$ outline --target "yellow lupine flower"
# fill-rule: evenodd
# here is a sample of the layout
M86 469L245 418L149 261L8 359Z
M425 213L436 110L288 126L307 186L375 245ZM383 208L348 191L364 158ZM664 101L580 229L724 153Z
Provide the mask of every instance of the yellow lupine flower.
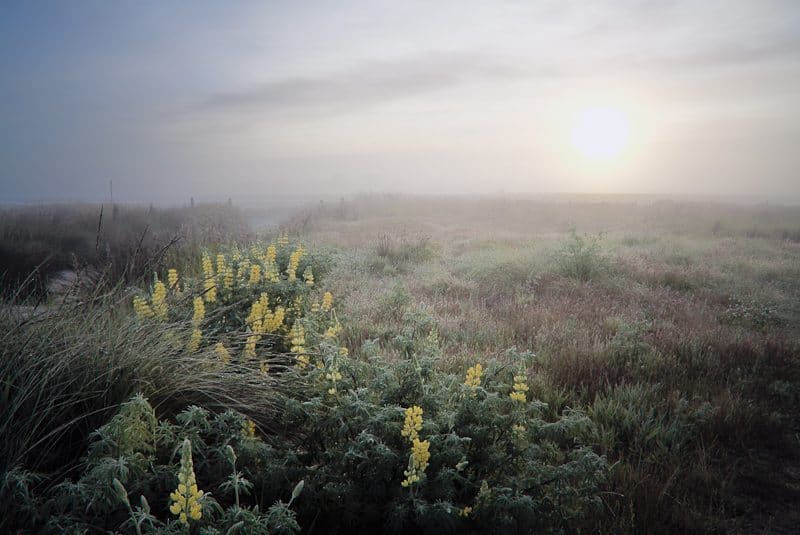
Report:
M284 246L288 245L289 241L288 235L284 234L278 238L278 245L280 246Z
M267 361L263 360L265 361L261 361L259 368L260 368L260 372L266 376L269 372L270 367Z
M343 357L347 357L349 355L349 351L347 347L341 346L339 349L339 355Z
M290 352L301 354L305 352L305 329L299 322L295 322L289 334L291 346Z
M240 262L238 266L236 278L239 283L243 284L247 282L247 278L250 273L250 263L249 259L245 258Z
M254 285L259 283L261 278L261 266L257 264L253 264L250 268L250 273L249 284Z
M254 358L256 355L256 345L262 336L254 334L247 337L245 346L244 355L246 359Z
M167 317L167 308L166 299L167 291L165 285L158 279L156 279L153 287L152 308L156 318L160 320L165 320Z
M341 324L337 321L335 325L328 328L325 332L323 336L326 338L333 338L337 337L340 332L341 332L342 328Z
M264 331L270 333L278 331L281 327L283 323L285 316L285 309L279 305L274 312L274 313L268 310L265 315L264 324Z
M287 268L287 275L289 281L295 281L297 278L297 270L302 257L305 253L302 247L298 246L290 255L289 264Z
M133 306L135 314L138 319L148 319L154 317L153 311L145 299L139 296L134 296L133 301Z
M167 275L169 288L177 293L178 291L178 273L176 269L170 268Z
M202 261L202 266L204 281L203 280L204 288L204 298L206 302L215 302L216 300L217 291L215 277L212 262L209 256L204 254Z
M205 308L204 303L202 298L198 296L194 298L193 303L193 310L192 325L195 327L199 327L205 317Z
M226 365L230 363L231 359L229 352L222 342L218 342L215 346L215 352L218 358L222 363Z
M242 433L244 437L249 438L255 438L256 434L256 427L255 422L247 418L242 425Z
M277 255L277 251L275 245L268 245L264 258L264 263L268 265L276 262Z
M402 436L407 438L412 441L418 438L418 432L422 429L423 421L423 409L420 407L415 405L405 410L405 416L404 427L401 433Z
M198 350L202 339L202 332L199 328L194 328L191 335L190 339L187 345L187 349L191 352L194 352Z
M323 296L321 307L321 311L327 312L331 310L333 303L333 297L332 292L326 291Z
M229 290L233 288L234 280L234 271L232 266L227 266L224 273L223 278L223 289Z
M314 277L311 266L308 266L304 271L304 279L307 285L312 286L314 285Z
M482 365L479 363L471 367L467 371L466 378L464 384L474 390L481 385L483 370Z
M464 508L459 511L459 516L463 517L467 517L472 513L473 509L471 506L465 506Z
M523 374L520 375L515 375L514 378L513 391L509 395L512 400L518 401L523 403L527 401L526 392L530 389L526 383L527 377Z
M400 485L404 487L408 487L420 480L421 476L427 468L430 457L429 449L430 443L428 440L422 441L415 437L412 442L412 447L408 469L403 472L406 478Z
M219 253L216 257L216 269L218 274L221 274L225 272L226 268L226 260L224 254Z
M250 311L246 319L247 324L251 329L253 333L262 333L263 331L264 309L261 300L257 300L252 303Z
M190 520L198 520L202 518L202 506L199 501L203 495L203 491L198 489L193 467L191 442L188 438L183 441L181 457L181 466L178 475L179 482L177 489L170 494L171 501L170 512L174 515L178 516L181 523L188 525Z
M267 275L265 277L270 281L268 282L276 283L280 281L280 276L278 270L277 264L272 263L268 265Z
M214 275L213 265L210 258L207 254L203 254L202 259L202 269L204 277L205 278L213 277Z

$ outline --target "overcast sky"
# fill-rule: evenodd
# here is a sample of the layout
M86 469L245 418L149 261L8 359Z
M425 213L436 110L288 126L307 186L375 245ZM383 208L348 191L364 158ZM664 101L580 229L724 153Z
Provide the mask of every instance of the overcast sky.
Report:
M137 201L244 199L275 194L344 194L362 191L398 191L424 193L601 192L754 195L797 202L800 191L800 0L712 1L544 1L237 2L5 1L0 6L0 201L104 199L113 179L115 199ZM630 119L631 137L624 155L607 163L588 162L570 146L569 131L582 109L597 105L614 107Z

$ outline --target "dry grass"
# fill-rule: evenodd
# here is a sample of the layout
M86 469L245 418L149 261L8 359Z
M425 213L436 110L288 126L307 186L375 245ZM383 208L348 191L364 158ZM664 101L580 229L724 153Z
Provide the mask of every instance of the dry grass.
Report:
M438 199L386 196L360 198L332 209L318 209L306 227L309 241L341 248L340 263L328 280L347 311L345 339L352 348L376 339L382 352L393 352L390 341L402 328L403 313L420 310L435 321L444 350L443 367L461 368L512 347L535 352L536 395L557 409L580 406L604 424L597 447L618 463L603 525L606 531L748 531L769 526L777 532L790 525L791 510L781 503L796 495L797 473L781 469L788 464L797 467L799 414L793 392L800 390L800 208L677 203L631 199L609 202L484 199ZM598 243L594 254L580 259L582 272L564 268L562 252L575 240L569 229L576 229L578 238ZM393 261L390 254L393 244L418 243L422 235L427 253ZM746 480L769 487L772 498L745 492Z

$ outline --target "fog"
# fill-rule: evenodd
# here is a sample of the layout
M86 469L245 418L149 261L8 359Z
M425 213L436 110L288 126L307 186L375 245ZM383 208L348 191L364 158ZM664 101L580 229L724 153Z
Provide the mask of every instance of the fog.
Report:
M464 194L629 193L686 196L729 196L792 203L800 201L800 3L792 0L749 1L463 2L191 2L4 2L0 18L0 203L108 199L132 202L177 202L189 199L247 202L279 196L335 197L361 192ZM602 161L592 159L593 148L614 133L601 124L588 135L588 149L570 140L583 111L599 107L613 110L625 123L618 150Z

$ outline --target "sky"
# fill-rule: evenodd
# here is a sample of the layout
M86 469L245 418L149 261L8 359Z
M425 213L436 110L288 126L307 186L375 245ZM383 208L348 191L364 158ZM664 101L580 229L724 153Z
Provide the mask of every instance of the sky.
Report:
M636 0L598 1L330 1L246 2L85 0L66 2L4 0L0 6L0 202L107 199L111 181L115 200L145 202L265 198L278 195L346 195L359 192L392 192L444 194L573 192L748 196L800 203L800 2L795 0L705 1Z

